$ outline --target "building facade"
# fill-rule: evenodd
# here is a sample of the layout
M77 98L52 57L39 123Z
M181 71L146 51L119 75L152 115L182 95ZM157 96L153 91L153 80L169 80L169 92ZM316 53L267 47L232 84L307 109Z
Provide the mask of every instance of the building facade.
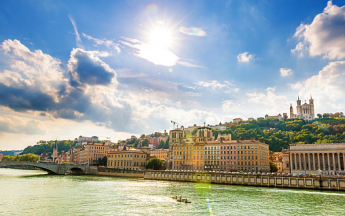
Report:
M124 151L110 151L107 157L107 167L110 168L122 169L133 170L138 170L136 169L144 170L148 159L149 158L147 153L142 151L134 150L126 150Z
M345 173L345 143L326 143L324 144L310 144L290 145L289 150L290 161L291 167L291 173L298 173L306 174L313 173L318 174L318 170L322 170L322 174L328 174Z
M168 155L169 149L156 149L152 151L151 152L150 156L153 157L155 157L161 160L167 161L166 160L168 159Z
M184 129L175 129L170 132L170 141L169 145L171 162L171 169L176 170L198 170L221 171L219 170L230 171L240 170L245 171L269 171L269 148L267 144L254 140L241 140L240 138L236 140L231 140L231 135L219 135L216 140L210 127L199 127L196 135L192 140L184 138Z
M98 160L99 159L101 159L109 153L109 151L110 147L104 143L87 143L78 151L77 152L79 153L79 157L78 164L92 164Z
M244 171L253 171L268 172L270 171L269 158L269 146L266 144L259 141L253 140L255 139L249 140L245 140L237 139L236 148L237 146L237 170Z

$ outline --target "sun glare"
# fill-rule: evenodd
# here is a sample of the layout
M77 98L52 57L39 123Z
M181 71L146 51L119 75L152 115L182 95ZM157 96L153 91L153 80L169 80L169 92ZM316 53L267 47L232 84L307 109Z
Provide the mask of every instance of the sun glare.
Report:
M155 48L160 48L164 49L169 47L171 44L171 34L169 30L165 28L160 27L155 29L151 32L150 39L150 45L157 47Z

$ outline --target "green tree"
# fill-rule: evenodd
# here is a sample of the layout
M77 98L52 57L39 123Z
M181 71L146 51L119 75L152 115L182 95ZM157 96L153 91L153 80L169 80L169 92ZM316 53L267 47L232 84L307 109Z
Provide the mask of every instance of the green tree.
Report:
M40 157L34 154L30 153L28 154L12 156L4 156L2 159L2 161L22 161L31 162L35 162L40 160Z
M318 118L321 119L322 118L322 114L317 114Z
M157 158L153 158L151 159L147 162L146 167L148 169L158 170L162 170L165 166L164 167L163 161Z
M145 137L145 134L143 134L139 137L142 139L146 138Z
M278 170L277 165L271 160L269 160L270 166L270 172L277 172Z
M165 144L164 140L161 140L158 146L157 145L157 149L159 149L164 148Z
M148 147L149 143L149 140L148 139L144 139L142 142L142 146L144 146Z
M194 128L191 134L194 136L196 135L198 128Z
M107 166L107 156L102 157L104 158L99 158L97 162L98 165L103 166Z

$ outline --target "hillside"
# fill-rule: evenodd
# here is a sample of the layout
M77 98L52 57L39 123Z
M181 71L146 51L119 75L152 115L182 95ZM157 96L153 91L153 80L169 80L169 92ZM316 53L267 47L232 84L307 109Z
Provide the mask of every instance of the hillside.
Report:
M271 119L265 119L261 118L245 123L241 122L237 125L232 125L231 129L222 131L213 130L213 134L217 137L219 133L222 134L232 134L232 139L236 141L236 137L241 137L241 139L249 139L254 136L256 140L262 139L262 141L269 145L271 151L280 151L284 148L288 148L289 144L302 144L325 143L338 143L345 142L345 117L338 117L336 118L325 118L317 119L312 122L306 122L300 119L289 119L285 120Z
M27 154L31 153L39 155L42 153L47 152L53 152L53 148L55 144L55 141L51 141L47 144L45 144L30 146L26 147L21 154ZM72 148L78 147L77 146L77 141L72 141L66 140L64 141L58 141L58 151L60 152L63 150L65 152Z

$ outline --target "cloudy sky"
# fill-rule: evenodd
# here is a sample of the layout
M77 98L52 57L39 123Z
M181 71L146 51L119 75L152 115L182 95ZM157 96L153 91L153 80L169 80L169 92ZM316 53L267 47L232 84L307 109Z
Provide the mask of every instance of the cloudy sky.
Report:
M97 135L102 139L109 137L114 141L139 134L172 129L171 119L185 126L204 123L213 124L229 121L236 117L247 118L288 113L291 102L295 108L298 93L303 101L308 100L311 93L315 101L315 113L345 111L345 1L286 0L278 1L246 1L150 1L129 0L117 1L2 1L0 10L0 149L21 149L40 140L63 139L74 139L80 135L87 136Z

